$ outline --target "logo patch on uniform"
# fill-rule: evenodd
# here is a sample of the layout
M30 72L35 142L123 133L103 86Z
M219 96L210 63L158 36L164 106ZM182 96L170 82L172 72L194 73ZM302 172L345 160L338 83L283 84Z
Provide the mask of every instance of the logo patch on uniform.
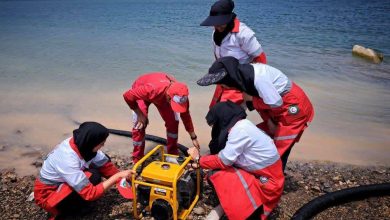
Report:
M263 176L259 176L261 177L259 178L261 183L265 184L266 183L268 182L268 178Z
M292 115L294 115L298 113L299 111L299 110L298 106L294 105L292 105L288 107L288 113Z
M122 178L120 182L120 186L124 188L129 187L131 187L129 183L127 182L125 178Z

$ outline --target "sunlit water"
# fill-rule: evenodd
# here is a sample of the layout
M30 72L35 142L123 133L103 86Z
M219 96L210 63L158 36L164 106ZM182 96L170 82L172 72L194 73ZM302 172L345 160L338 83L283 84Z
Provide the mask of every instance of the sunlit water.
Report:
M198 0L144 0L124 1L114 0L109 1L0 1L0 168L16 167L22 175L32 171L27 166L41 153L45 153L64 138L68 137L76 126L74 122L91 120L98 121L111 128L127 130L131 128L129 110L122 97L122 93L130 87L132 80L142 73L154 71L166 71L190 86L191 110L198 136L206 153L210 130L204 120L213 89L212 87L198 87L195 81L205 73L213 60L211 44L211 28L200 27L199 23L206 17L212 1ZM390 67L388 59L390 52L390 1L339 0L317 1L248 0L236 2L236 12L239 18L255 31L267 54L269 64L279 68L302 87L310 97L316 110L316 117L292 152L291 159L324 160L369 165L373 164L390 165L390 141ZM373 64L350 54L354 43L380 50L386 56L382 64ZM110 150L127 155L131 152L131 140L111 135L107 145ZM164 136L164 126L156 110L152 106L151 123L147 133ZM191 141L181 125L180 143L189 145ZM250 119L255 122L261 121L257 114L250 113Z

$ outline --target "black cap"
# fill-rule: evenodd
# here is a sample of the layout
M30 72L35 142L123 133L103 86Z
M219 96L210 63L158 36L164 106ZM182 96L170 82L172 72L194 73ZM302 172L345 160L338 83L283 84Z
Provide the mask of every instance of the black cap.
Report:
M201 86L206 86L214 84L216 84L222 80L227 74L226 70L223 68L220 69L214 72L210 72L202 77L202 78L197 81L197 84Z
M209 16L199 25L204 26L214 26L223 25L228 23L233 19L233 15L234 3L232 0L220 0L216 2L211 6Z

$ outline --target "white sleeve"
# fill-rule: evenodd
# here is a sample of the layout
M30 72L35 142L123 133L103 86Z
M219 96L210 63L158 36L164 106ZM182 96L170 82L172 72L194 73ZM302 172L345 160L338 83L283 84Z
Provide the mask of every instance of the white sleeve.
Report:
M72 160L72 158L66 158L66 163L57 160L56 163L55 169L59 175L63 178L65 182L71 186L75 191L79 192L86 186L90 183L89 179L87 177L84 172L80 169L78 160Z
M101 167L109 161L109 159L103 152L99 150L98 152L97 150L97 155L93 158L91 163L98 168Z
M259 56L263 51L263 50L260 43L258 41L253 31L249 29L244 29L240 35L240 41L241 49L246 52L249 56L253 58Z
M250 138L248 136L247 132L246 132L242 129L232 129L228 136L228 139L225 148L220 151L218 155L219 157L225 165L232 165L237 159L244 151L245 147L250 142Z
M282 98L275 87L271 81L268 77L262 77L262 79L259 79L255 80L255 86L258 93L261 98L263 99L264 103L274 108L282 106L283 102Z

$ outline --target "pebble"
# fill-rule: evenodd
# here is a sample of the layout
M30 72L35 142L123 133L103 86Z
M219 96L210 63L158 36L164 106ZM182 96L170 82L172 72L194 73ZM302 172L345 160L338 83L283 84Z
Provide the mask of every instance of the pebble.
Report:
M34 200L34 192L31 192L27 199L25 200L29 202L30 202Z
M335 182L336 181L340 180L340 177L338 176L336 176L332 178Z
M321 194L356 185L360 185L384 182L388 180L389 168L376 168L376 170L381 172L374 172L370 169L365 170L358 167L346 168L342 166L338 169L339 174L334 174L337 166L313 165L318 175L314 175L308 170L308 163L303 164L306 167L299 167L297 163L291 162L296 172L290 174L286 183L290 190L282 196L279 206L271 219L290 219L294 212L307 202ZM0 194L4 201L0 201L0 210L6 210L2 215L2 219L45 219L46 215L34 202L26 202L27 197L31 193L35 177L31 176L21 178L14 175L12 175L13 171L4 171L1 173ZM390 215L388 199L383 198L374 198L368 202L364 202L362 206L355 203L351 203L343 207L323 212L321 219L335 219L335 213L341 219L356 219L364 213L368 213L365 217L369 214L373 215L378 215L378 219L389 219L384 217ZM121 198L113 187L104 197L97 201L96 213L88 214L85 219L132 219L132 202ZM208 200L212 200L211 191L211 187L205 182L206 195L197 204L187 219L193 220L204 219L208 212L212 209L212 205L205 205ZM118 156L122 164L127 164L126 160ZM335 188L334 184L339 184L344 186ZM324 167L325 171L321 171L318 166ZM326 218L329 214L333 218ZM152 218L148 217L144 220L149 220ZM19 217L14 217L15 213Z
M6 175L6 179L8 179L12 182L16 182L17 181L17 177L16 174L12 173L10 173Z
M311 187L311 189L318 192L322 192L321 191L320 187L316 186Z
M386 172L386 170L374 170L373 172L380 174L385 174Z
M197 215L201 215L205 214L205 212L204 208L200 207L195 207L193 210L193 212Z

